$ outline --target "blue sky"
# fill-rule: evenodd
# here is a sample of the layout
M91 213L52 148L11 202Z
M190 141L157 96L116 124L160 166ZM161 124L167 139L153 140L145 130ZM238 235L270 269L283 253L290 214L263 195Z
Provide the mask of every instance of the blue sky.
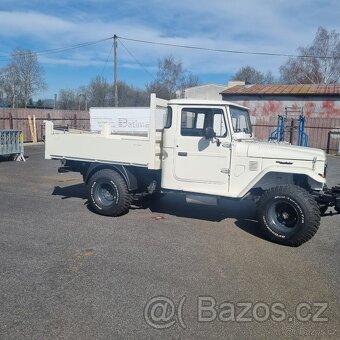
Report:
M63 0L53 1L29 0L0 0L0 56L7 56L17 47L38 51L72 45L105 38L115 35L138 39L186 45L191 45L232 50L273 52L278 53L296 53L297 46L305 46L311 43L318 27L322 26L339 31L340 0L240 0L236 1L224 0L176 0L168 1L146 0L142 1L88 0L77 1ZM119 79L135 86L143 88L153 77L157 69L157 60L169 54L182 61L185 69L199 76L202 83L211 82L226 84L229 78L242 66L251 65L264 72L270 70L278 76L278 67L287 59L283 57L271 57L217 53L148 45L127 41L122 42L144 67L143 69L119 44L118 51ZM102 75L111 83L113 79L113 66L110 40L101 43L62 53L40 55L39 60L44 67L48 89L36 97L50 98L62 88L75 88L87 84L95 75ZM6 64L6 58L0 58L0 68Z

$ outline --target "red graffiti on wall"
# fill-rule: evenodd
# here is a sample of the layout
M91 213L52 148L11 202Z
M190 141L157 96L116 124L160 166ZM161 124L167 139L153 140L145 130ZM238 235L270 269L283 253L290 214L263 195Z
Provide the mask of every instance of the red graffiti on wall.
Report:
M336 107L336 102L334 101L324 101L322 102L323 116L340 116L340 106Z
M316 104L313 102L306 102L305 104L304 111L304 115L308 117L310 117L314 115L316 107Z
M267 101L269 102L265 102L263 106L263 115L267 115L266 116L279 114L282 112L283 108L282 103L278 101Z

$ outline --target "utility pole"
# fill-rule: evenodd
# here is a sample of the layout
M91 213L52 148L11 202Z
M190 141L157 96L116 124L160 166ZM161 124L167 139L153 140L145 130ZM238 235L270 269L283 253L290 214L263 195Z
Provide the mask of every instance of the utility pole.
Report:
M114 47L114 103L115 107L118 107L118 94L117 77L117 38L118 38L116 34L115 33L113 41Z

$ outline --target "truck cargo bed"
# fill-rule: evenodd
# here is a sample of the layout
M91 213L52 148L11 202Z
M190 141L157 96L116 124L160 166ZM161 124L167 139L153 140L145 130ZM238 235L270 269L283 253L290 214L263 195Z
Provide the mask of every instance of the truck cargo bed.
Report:
M72 130L66 131L61 131L55 130L52 122L48 121L45 122L46 129L45 142L45 158L50 159L66 159L83 161L132 165L146 167L150 169L160 169L161 165L161 151L162 129L156 129L156 114L164 114L167 104L165 100L158 99L153 94L151 97L149 130L147 136L135 135L128 134L124 135L112 134L110 129L105 128L99 133Z

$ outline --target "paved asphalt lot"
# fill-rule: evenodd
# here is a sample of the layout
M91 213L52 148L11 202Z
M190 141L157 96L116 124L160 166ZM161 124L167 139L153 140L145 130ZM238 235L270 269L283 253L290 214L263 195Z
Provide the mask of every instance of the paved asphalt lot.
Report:
M27 162L0 162L0 339L110 339L187 338L198 339L232 338L236 339L255 338L340 338L340 317L339 296L340 274L340 215L323 217L319 231L311 241L298 248L290 248L267 242L258 232L252 202L236 203L226 200L221 207L211 207L188 205L179 197L175 198L166 197L148 207L136 207L128 214L118 218L112 218L96 215L87 208L84 187L78 174L57 175L59 162L43 160L43 146L26 146ZM329 162L329 184L340 182L340 158L330 157ZM273 321L272 303L285 304L284 321ZM174 316L171 309L173 304L153 301L145 308L148 301L155 296L165 296L171 299L177 307ZM321 303L328 304L320 317L327 320L320 323L317 314ZM301 316L313 316L317 320L304 322L297 320ZM220 305L224 302L230 302L236 307L233 320L232 305ZM216 301L216 316L209 306ZM168 326L173 325L167 329L155 329L151 326ZM262 316L265 320L268 309L271 316L268 320L260 322ZM199 305L199 298L206 309L205 313ZM246 316L240 315L248 308ZM228 306L229 314L223 314ZM299 305L302 301L309 305Z

